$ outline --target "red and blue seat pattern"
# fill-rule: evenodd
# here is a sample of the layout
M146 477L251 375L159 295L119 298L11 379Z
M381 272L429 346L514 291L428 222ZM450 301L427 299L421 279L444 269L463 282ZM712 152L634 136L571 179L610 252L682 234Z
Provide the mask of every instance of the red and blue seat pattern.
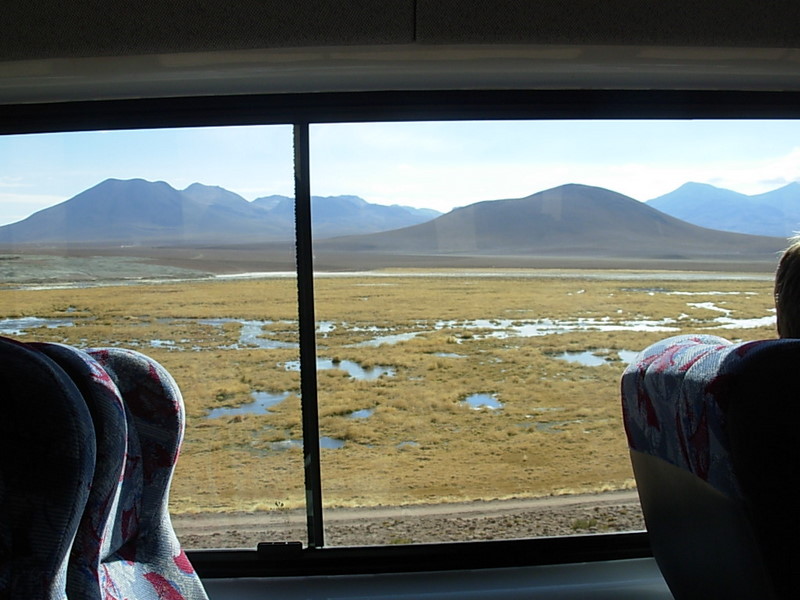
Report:
M183 399L174 380L161 365L141 353L116 348L81 350L61 344L40 343L26 344L0 338L4 402L13 418L4 420L0 450L3 469L0 496L0 599L73 598L92 600L191 600L207 598L202 585L182 550L171 525L167 504L169 487L183 437L184 421ZM63 492L49 480L56 471L66 487ZM40 533L35 524L47 522L48 530ZM36 448L31 457L25 457L26 447ZM30 491L40 480L38 495Z
M800 460L797 426L800 410L800 340L786 339L732 343L720 337L705 335L685 335L668 338L643 350L624 372L621 383L623 420L642 507L655 558L675 598L795 598L800 590L794 574L800 557L800 528L796 514L795 472Z

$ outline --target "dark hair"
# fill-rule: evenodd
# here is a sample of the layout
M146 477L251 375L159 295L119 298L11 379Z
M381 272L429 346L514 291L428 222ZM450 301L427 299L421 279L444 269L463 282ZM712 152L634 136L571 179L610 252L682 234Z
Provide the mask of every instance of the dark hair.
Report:
M800 338L800 236L792 239L792 243L783 253L779 262L775 277L774 295L776 310L778 335L782 338Z

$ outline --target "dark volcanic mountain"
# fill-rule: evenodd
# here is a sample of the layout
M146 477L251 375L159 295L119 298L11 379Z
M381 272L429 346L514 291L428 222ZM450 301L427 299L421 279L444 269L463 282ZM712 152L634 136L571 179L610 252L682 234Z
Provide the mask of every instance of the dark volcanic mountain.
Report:
M667 194L648 201L647 204L672 216L697 225L734 232L785 237L789 237L800 229L800 184L795 182L781 188L762 194L750 196L710 185L690 182Z
M631 198L605 189L581 185L569 184L534 194L525 198L481 202L458 209L426 223L398 230L374 234L339 238L318 243L318 250L410 254L571 256L624 257L679 259L684 258L725 258L772 259L785 244L784 239L736 234L702 228L676 219Z
M180 192L163 182L150 182L139 179L125 181L109 179L58 205L42 210L19 222L0 227L0 244L144 245L149 244L178 245L204 243L250 243L294 239L294 216L292 200L284 197L274 197L251 202L236 194L222 188L195 183ZM392 229L422 222L436 216L409 209L376 205L353 196L315 198L312 202L312 217L317 237Z

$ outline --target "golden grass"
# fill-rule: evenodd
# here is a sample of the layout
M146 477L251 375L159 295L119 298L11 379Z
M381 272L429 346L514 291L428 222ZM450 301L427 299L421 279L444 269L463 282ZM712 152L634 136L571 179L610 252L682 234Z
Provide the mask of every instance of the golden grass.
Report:
M772 329L718 330L720 312L692 304L711 302L734 318L755 318L772 314L771 281L675 281L665 274L663 279L631 280L554 276L523 277L515 271L499 277L399 272L383 277L322 278L316 282L317 318L336 326L317 339L319 357L394 368L396 374L371 381L354 380L340 369L319 372L320 434L346 441L342 449L322 449L324 504L341 506L386 505L534 496L630 488L632 477L620 416L618 382L625 364L616 357L617 350L638 350L668 335L703 331L736 340L776 337ZM298 372L285 369L285 362L297 359L297 349L237 348L240 330L238 323L204 324L201 319L228 318L272 321L262 335L286 342L295 339L296 291L291 279L153 284L64 290L0 290L0 319L27 316L72 318L74 326L30 331L23 339L66 342L80 347L112 345L136 347L167 366L182 388L188 415L186 439L170 499L174 512L273 510L302 506L304 496L301 448L279 443L302 438ZM495 337L491 328L471 328L468 320L502 321L605 319L604 324L666 320L676 331L660 332L586 330L534 337ZM270 412L206 419L209 409L247 405L254 391L293 392ZM590 349L610 359L604 366L587 367L554 358L554 354ZM493 394L504 404L501 410L472 410L461 403L467 395L479 392ZM426 332L409 340L376 348L356 345L377 336L375 326L390 334ZM373 408L369 418L352 419L350 412ZM165 347L152 347L151 340L160 340Z

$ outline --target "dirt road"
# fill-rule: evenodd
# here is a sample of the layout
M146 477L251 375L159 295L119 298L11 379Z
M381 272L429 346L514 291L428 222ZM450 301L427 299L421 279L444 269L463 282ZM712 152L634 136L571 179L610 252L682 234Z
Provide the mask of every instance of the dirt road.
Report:
M598 494L558 496L535 499L518 499L394 507L338 508L325 510L325 545L368 545L499 539L616 531L640 530L644 527L636 491L621 491ZM253 548L260 541L306 541L305 512L275 510L255 513L180 515L173 517L173 523L184 546L188 548Z

